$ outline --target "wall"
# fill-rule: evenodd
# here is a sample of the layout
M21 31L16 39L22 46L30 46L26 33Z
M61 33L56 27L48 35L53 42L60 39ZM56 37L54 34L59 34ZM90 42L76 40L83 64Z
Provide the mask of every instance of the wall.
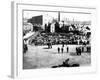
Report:
M99 24L100 26L99 20L100 22L100 0L23 0L23 2L26 1L30 2L36 4L34 3L41 4L46 4L61 5L66 5L64 6L70 5L79 6L83 6L87 7L92 6L97 8L97 18L98 22L97 26L95 26L96 33L95 34L95 43L96 47L95 49L97 53L98 60L97 64L98 62L97 72L95 73L78 74L68 75L55 76L51 77L48 76L40 78L26 79L24 80L34 80L32 79L37 80L100 80L100 76L99 78L100 72L100 68L99 70L100 64L100 57L99 59L100 55L100 40L99 42L100 38L99 36L100 32L100 28ZM11 56L11 0L1 0L0 3L0 21L1 19L0 24L0 80L11 80L10 75Z

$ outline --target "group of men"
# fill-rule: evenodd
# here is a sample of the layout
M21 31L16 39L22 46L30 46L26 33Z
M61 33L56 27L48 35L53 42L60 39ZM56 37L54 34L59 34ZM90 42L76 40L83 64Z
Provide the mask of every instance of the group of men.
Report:
M81 55L82 52L84 52L84 47L76 47L76 53L77 55ZM60 53L64 53L64 48L65 50L64 45L63 43L61 49L59 46L57 49L59 54ZM66 53L69 53L69 47L67 45L66 49ZM87 46L87 51L89 51L88 48Z
M64 47L60 48L59 46L58 49L58 53L61 53L59 52L63 53L64 51ZM66 50L67 54L69 51L69 47L67 47Z
M76 47L76 53L77 55L81 55L82 51L83 50L79 47Z

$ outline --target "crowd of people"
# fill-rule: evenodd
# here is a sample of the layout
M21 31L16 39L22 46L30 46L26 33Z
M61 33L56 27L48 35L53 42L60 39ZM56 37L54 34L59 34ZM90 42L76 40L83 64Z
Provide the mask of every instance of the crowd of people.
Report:
M65 34L66 33L57 34L53 33L55 34L52 33L48 34L44 33L40 33L40 35L36 36L36 38L32 40L31 39L31 44L40 45L49 45L49 43L53 45L56 45L64 43L65 44L74 44L78 45L76 44L83 45L90 44L90 38L89 38L85 35L77 35L72 33L71 35L71 33ZM85 38L84 39L84 37L85 37Z
M75 34L76 28L75 31L71 31L67 33L62 32L60 33L55 32L53 33L44 32L40 30L38 32L38 30L36 27L37 30L36 30L38 33L37 37L36 35L34 39L31 38L29 41L30 45L40 46L45 45L47 45L49 49L52 48L52 45L60 45L58 44L62 45L60 44L65 45L65 44L68 45L84 45L84 46L92 44L89 42L91 42L90 37L91 37L91 33L89 32L90 33L85 33L83 32L82 34L81 29L79 33L80 34L76 33ZM76 47L76 53L78 54L82 54L80 53L85 50L78 48L77 49ZM63 53L64 49L62 46L61 50L58 46L58 53L61 52ZM23 47L25 50L24 49L25 53L27 49L28 49L26 44L22 44L25 46ZM87 51L90 52L90 47L87 47ZM73 25L74 27L76 26L74 25ZM67 51L68 53L68 48Z

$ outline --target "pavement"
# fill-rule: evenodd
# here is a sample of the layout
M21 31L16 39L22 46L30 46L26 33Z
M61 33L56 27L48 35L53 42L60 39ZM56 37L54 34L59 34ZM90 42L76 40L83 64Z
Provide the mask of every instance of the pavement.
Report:
M60 52L59 54L57 50L58 47L62 48L62 45L53 45L51 49L48 49L48 46L34 46L28 45L28 50L23 56L23 69L30 69L45 68L51 68L52 66L56 66L62 64L63 62L64 61L69 58L70 58L69 64L70 63L77 63L81 65L79 66L89 66L91 63L91 57L90 53L82 53L82 55L80 56L75 55L76 51L76 47L82 46L80 45L68 45L66 46L65 44L64 48L64 52L62 53ZM67 49L65 48L69 47L69 51L67 54Z

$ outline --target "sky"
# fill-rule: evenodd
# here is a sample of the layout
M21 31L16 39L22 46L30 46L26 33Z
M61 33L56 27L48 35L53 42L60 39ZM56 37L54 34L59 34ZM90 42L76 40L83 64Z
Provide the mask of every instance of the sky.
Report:
M24 11L24 18L31 18L35 16L44 15L56 18L58 17L58 13L56 12L48 12L36 11Z
M87 14L77 13L65 13L61 12L60 15L60 19L63 20L66 18L68 19L66 20L71 20L71 22L74 18L74 21L90 21L91 19L91 14ZM34 16L45 15L51 17L53 20L53 18L57 18L58 17L58 13L56 12L51 12L37 11L24 11L24 13L23 17L28 19L34 17Z

